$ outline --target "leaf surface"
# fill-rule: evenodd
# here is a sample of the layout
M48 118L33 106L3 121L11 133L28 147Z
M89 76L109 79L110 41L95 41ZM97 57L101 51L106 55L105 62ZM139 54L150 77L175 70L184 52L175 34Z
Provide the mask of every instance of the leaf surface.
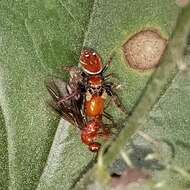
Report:
M2 140L4 143L1 148L8 160L1 158L1 170L6 170L3 172L9 176L9 189L35 189L38 183L45 166L58 124L58 117L54 113L47 105L48 98L48 93L43 82L49 77L58 76L66 79L66 74L64 74L62 67L72 65L78 65L78 56L80 52L83 41L84 32L88 22L93 3L93 1L65 1L46 0L42 1L1 1L0 8L0 37L1 41L0 46L0 84L1 88L0 99L3 120L2 125L3 135ZM76 160L80 160L80 157L74 160L76 167L82 168L85 165L80 165ZM75 152L76 142L69 151ZM63 164L68 166L71 162ZM5 151L8 146L8 153ZM8 183L2 186L7 187ZM76 141L74 136L73 141ZM87 163L84 160L83 164ZM6 177L2 176L6 180Z
M111 53L115 52L115 56L110 70L114 72L122 85L128 88L119 93L123 103L128 110L132 110L139 98L148 80L152 73L152 71L141 72L130 68L124 59L122 49L122 45L134 34L145 28L155 28L160 31L164 38L169 38L173 30L179 10L174 1L170 0L163 1L145 0L130 1L120 0L116 1L112 0L108 1L100 0L93 1L89 0L69 1L64 0L22 1L10 1L1 1L0 8L0 85L1 89L0 98L0 102L2 113L2 139L0 136L0 141L3 141L1 148L5 157L0 157L0 170L4 171L3 176L0 180L2 187L7 188L9 183L9 189L69 189L88 168L91 164L93 156L80 141L79 132L73 128L69 127L67 122L58 121L58 117L45 105L49 98L43 82L49 77L56 76L67 79L68 75L62 70L63 66L77 65L79 56L82 46L93 48L101 55L105 64ZM116 109L110 111L114 116L116 120L120 119L120 112Z

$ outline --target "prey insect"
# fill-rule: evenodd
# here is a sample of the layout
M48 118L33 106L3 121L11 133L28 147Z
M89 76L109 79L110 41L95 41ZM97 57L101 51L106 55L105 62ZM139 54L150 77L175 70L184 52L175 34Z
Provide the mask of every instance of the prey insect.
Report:
M110 58L108 62L104 67L101 56L91 49L85 49L81 52L80 59L80 68L76 67L66 68L67 71L69 71L70 75L69 81L66 83L62 81L53 81L46 86L53 99L51 106L65 119L74 125L78 127L81 131L81 139L84 144L88 145L90 151L94 152L98 152L101 146L101 145L98 141L99 138L102 137L107 140L110 135L110 129L106 127L103 121L103 117L107 118L113 122L112 116L108 114L105 110L105 101L108 95L112 98L117 106L123 111L125 110L115 91L116 87L115 84L109 81L111 74L105 74L111 62L112 58Z

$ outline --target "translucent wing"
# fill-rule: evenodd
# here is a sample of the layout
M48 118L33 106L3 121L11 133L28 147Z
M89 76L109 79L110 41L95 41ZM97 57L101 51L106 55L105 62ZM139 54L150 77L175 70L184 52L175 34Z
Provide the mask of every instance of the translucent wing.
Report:
M55 79L48 82L47 81L46 87L53 99L49 104L54 110L66 120L72 124L76 126L81 129L85 126L85 119L83 115L82 114L81 106L83 101L82 98L82 97L77 100L73 97L65 100L60 103L60 99L64 99L64 98L69 96L69 93L67 89L67 84L63 81L59 79Z

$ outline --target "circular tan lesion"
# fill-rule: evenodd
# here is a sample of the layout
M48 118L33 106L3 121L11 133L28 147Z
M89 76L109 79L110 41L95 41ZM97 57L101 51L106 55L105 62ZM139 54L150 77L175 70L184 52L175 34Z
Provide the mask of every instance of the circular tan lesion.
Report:
M184 7L188 5L190 2L190 0L176 0L176 4L180 7Z
M145 30L136 34L129 39L123 46L123 51L126 59L128 63L131 67L136 69L145 70L150 69L156 67L159 63L160 59L163 54L167 44L167 40L162 37L157 31L151 30Z

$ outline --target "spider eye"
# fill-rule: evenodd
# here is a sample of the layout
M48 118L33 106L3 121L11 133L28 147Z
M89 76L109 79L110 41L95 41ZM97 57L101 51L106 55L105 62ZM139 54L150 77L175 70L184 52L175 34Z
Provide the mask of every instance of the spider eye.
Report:
M89 89L90 94L94 93L92 91L92 89Z

